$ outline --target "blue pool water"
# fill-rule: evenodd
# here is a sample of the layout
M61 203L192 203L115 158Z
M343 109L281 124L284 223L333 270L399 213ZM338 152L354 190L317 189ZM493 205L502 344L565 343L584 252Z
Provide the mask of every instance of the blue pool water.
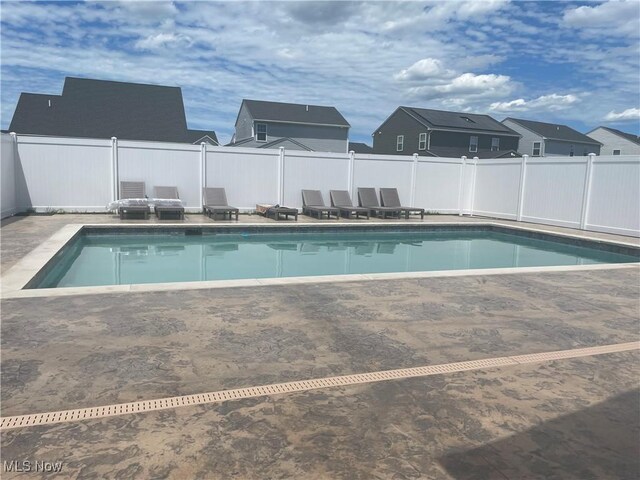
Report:
M634 262L638 261L638 255L624 254L576 245L475 228L462 231L385 231L314 233L234 233L197 235L144 233L120 234L87 234L79 236L28 288L66 287L282 277L447 270Z

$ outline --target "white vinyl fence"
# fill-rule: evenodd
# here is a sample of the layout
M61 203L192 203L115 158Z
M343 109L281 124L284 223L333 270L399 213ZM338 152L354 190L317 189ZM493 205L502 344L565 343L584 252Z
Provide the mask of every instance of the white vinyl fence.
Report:
M477 215L629 235L640 236L640 156L610 156L479 159L309 152L132 141L20 136L2 134L2 218L29 209L37 211L60 210L71 212L104 212L107 203L118 197L118 185L120 180L143 181L151 198L154 186L176 186L188 212L201 211L203 186L226 188L229 203L247 211L254 210L257 203L274 203L301 208L301 189L320 189L328 203L330 189L348 190L357 203L357 187L397 187L403 203L423 207L429 212L465 215Z

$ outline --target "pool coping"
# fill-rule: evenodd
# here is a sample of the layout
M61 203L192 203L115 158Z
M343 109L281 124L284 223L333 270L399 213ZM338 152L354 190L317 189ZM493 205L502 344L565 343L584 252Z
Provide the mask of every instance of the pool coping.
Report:
M563 238L638 249L638 243L616 241L589 236L589 232L577 234L556 231L536 226L518 226L490 220L475 222L433 222L427 223L387 222L369 222L365 224L354 222L321 223L311 222L301 222L294 225L255 223L208 225L192 225L181 223L151 224L140 223L132 224L109 223L103 224L69 224L64 226L2 274L0 285L0 299L21 298L52 297L134 292L175 291L243 287L256 287L282 285L403 279L532 273L619 269L639 266L638 262L629 263L503 268L381 273L266 278L256 279L221 280L97 286L31 289L23 289L43 269L85 228L98 229L160 229L183 228L233 230L239 228L277 229L304 228L334 229L357 226L366 228L380 226L427 227L496 227L533 233L539 233Z

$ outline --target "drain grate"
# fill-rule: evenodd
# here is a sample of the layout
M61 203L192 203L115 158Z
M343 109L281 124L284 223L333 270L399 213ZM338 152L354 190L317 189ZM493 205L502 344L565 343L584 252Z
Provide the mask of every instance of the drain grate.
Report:
M451 373L575 358L640 349L640 342L625 343L542 353L511 356L401 369L306 380L212 392L98 407L77 409L0 418L0 430L4 430L93 419L189 406L217 403L233 400L305 391L316 389L353 385L391 380Z

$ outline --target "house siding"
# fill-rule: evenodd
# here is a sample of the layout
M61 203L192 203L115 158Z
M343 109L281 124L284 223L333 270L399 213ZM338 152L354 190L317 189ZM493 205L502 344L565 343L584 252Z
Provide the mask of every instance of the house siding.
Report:
M253 126L255 122L267 124L267 143L282 138L290 138L303 144L314 151L327 152L348 153L348 127L328 126L273 122L254 120L244 103L240 110L236 124L235 139L237 141L253 137ZM279 144L273 148L283 147L294 149L302 149L291 142L285 144ZM263 142L247 142L242 146L262 146Z
M252 133L253 120L249 112L244 103L243 103L239 112L235 127L236 141L251 137Z
M279 123L267 122L259 122L267 124L267 139L269 142L281 138L290 138L301 143L315 151L324 152L348 153L348 128L344 127L321 126L311 125Z
M600 147L597 145L578 142L562 141L547 139L545 142L545 156L569 156L570 154L572 144L574 148L574 156L583 156L590 153L600 154Z
M544 141L543 137L535 133L508 119L505 119L502 123L523 136L519 140L517 149L520 154L532 156L533 154L533 142L541 142L541 156L545 156L544 145Z
M378 154L409 155L424 152L418 149L419 138L419 134L428 132L427 127L421 124L403 110L398 109L373 135L373 153ZM404 135L404 148L402 152L398 152L396 148L397 135Z
M457 148L464 152L468 152L471 136L478 136L478 151L491 151L492 138L500 138L499 150L518 150L518 137L505 135L495 134L434 130L430 130L404 111L399 109L373 134L373 153L380 154L395 154L402 155L425 154L424 150L419 150L419 133L427 133L431 140L426 143L432 148L443 147ZM402 152L396 152L397 135L404 135L404 148ZM469 156L473 156L473 152L469 152Z
M431 147L455 147L469 151L470 137L474 136L478 137L478 151L490 152L492 139L495 138L500 138L499 150L518 150L518 137L509 136L505 136L497 134L488 134L464 132L434 131L431 134ZM469 152L469 156L473 156L475 152Z
M571 146L574 145L574 156L582 156L586 147L588 153L600 154L600 146L576 141L562 141L550 139L546 139L538 134L506 118L502 123L522 135L519 144L519 153L533 156L533 142L541 142L542 147L541 156L570 156Z
M603 144L600 151L600 155L613 155L613 150L620 150L620 155L640 155L640 145L605 129L598 128L588 134L589 137Z

